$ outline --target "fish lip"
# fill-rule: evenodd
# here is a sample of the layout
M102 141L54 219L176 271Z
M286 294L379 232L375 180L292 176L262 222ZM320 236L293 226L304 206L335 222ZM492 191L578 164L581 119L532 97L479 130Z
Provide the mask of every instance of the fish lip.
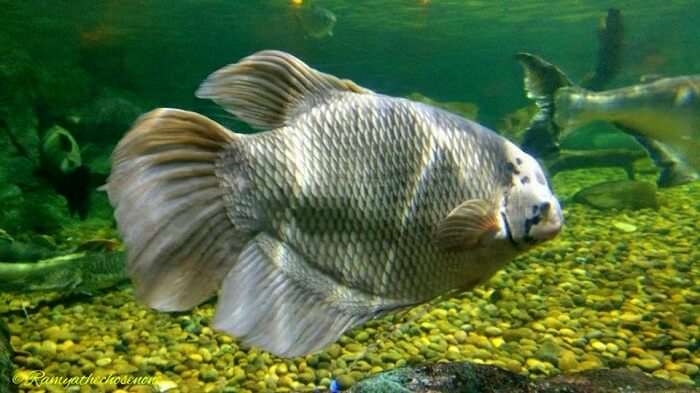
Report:
M563 216L560 208L558 204L556 204L554 209L550 209L542 221L533 228L532 238L536 239L539 242L547 241L553 239L561 232L563 225Z
M502 211L500 214L504 224L504 228L506 235L506 236L511 244L516 248L520 248L520 244L513 238L511 227L506 214Z

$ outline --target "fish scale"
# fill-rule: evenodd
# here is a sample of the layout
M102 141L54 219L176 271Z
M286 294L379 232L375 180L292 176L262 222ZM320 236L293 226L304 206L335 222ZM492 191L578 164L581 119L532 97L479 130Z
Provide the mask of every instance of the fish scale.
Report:
M338 272L334 280L374 295L396 295L412 302L424 301L457 284L462 278L446 279L431 261L437 252L431 243L432 223L445 216L463 200L475 198L491 199L498 184L488 184L475 177L471 178L472 184L460 184L458 176L451 176L450 171L461 167L472 173L484 173L486 178L506 176L495 172L497 167L486 160L469 160L480 148L471 144L477 140L467 136L481 131L473 125L444 112L436 112L418 122L413 112L417 109L398 99L385 103L375 96L351 96L334 101L304 115L278 133L257 138L244 146L253 170L251 183L261 189L251 189L247 196L269 214L277 209L287 209L274 216L283 218L270 223L284 242L322 270ZM312 184L301 199L290 192L275 192L271 190L292 190L299 177L289 176L289 173L314 173ZM446 134L443 139L458 149L451 154L443 154L434 130L427 127L410 127L406 124L431 124ZM372 278L384 275L388 271L404 272L420 278L414 281L394 280L388 284ZM444 165L427 169L425 150L438 156L467 159L460 162L443 161ZM395 252L393 258L372 251L387 243ZM337 234L329 244L312 235L321 231ZM416 174L424 171L428 173L420 190L415 188ZM347 127L344 117L333 114L344 113L351 118L356 114L356 127ZM343 241L343 236L350 233L358 237L356 242ZM368 223L365 213L369 209L377 216ZM417 209L406 209L414 197ZM372 111L374 105L384 105L380 111ZM311 168L304 167L304 162L314 162ZM459 256L447 266L458 264ZM393 152L389 157L381 153L389 150ZM482 155L488 159L491 155L484 150ZM358 261L362 261L363 269L357 269ZM464 122L460 130L454 123ZM313 209L317 214L308 214L308 209ZM382 120L392 118L391 124Z
M344 331L367 320L459 290L468 290L489 278L515 255L557 234L562 223L560 206L545 183L515 181L516 176L544 177L537 162L508 141L480 125L428 105L377 94L348 81L318 72L285 52L263 51L213 73L196 92L199 97L212 99L238 118L266 131L250 135L235 134L202 115L174 109L159 109L143 116L117 146L107 190L128 254L127 267L135 285L135 295L154 308L166 311L187 310L218 293L214 327L237 336L246 345L256 345L281 356L299 356L318 350L337 339Z

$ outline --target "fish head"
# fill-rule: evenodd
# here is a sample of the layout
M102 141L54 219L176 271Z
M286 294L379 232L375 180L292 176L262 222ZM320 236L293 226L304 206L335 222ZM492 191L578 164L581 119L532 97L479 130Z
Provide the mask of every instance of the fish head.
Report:
M525 153L512 143L508 142L507 151L508 161L506 165L512 177L509 187L504 194L500 211L507 237L519 248L527 248L554 238L561 230L563 223L563 217L560 204L549 185L542 169L538 162L531 156Z

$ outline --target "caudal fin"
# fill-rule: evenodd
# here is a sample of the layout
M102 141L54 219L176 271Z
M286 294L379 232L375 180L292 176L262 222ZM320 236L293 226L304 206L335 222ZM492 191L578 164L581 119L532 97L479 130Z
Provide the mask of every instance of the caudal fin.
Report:
M574 85L568 77L556 66L535 55L529 53L521 52L515 56L525 71L524 86L528 98L534 100L540 109L548 109L552 107L554 95L558 89L565 87Z
M220 158L226 147L237 141L240 137L211 120L196 113L172 109L157 109L142 116L117 146L112 157L112 170L105 188L115 211L115 217L127 250L127 270L135 285L137 298L154 308L165 311L187 310L212 296L235 261L245 241L229 219L225 204L226 195L219 171Z
M571 81L559 68L537 56L529 53L521 52L515 56L524 69L524 87L528 98L534 100L539 110L524 133L522 145L523 150L539 158L543 158L554 153L558 152L560 128L554 121L555 111L555 94L559 89L574 85Z

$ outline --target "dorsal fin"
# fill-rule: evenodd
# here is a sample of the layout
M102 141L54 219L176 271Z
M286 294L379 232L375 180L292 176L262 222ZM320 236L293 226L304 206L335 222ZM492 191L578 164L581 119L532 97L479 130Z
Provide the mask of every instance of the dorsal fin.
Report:
M266 50L251 55L234 64L223 67L212 74L205 80L196 92L196 96L200 98L211 99L226 110L256 128L265 129L277 128L288 124L295 116L324 101L335 91L341 91L359 93L372 93L349 80L340 79L313 69L297 58L287 53L273 50Z

